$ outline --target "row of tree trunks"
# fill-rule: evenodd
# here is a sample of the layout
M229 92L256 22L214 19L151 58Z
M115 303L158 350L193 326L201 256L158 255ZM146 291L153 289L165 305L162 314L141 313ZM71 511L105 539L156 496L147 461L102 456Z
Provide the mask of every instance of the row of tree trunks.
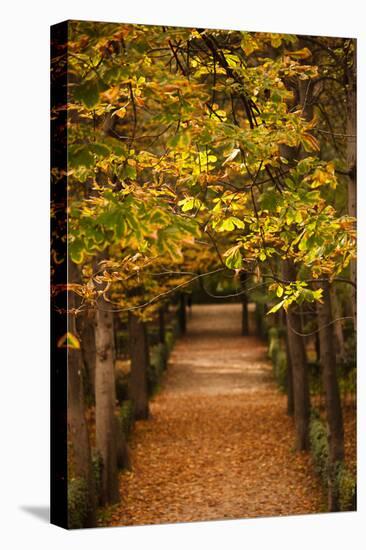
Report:
M338 485L336 481L337 468L340 462L344 461L344 440L343 423L341 402L338 383L336 373L336 350L334 344L333 316L332 315L330 286L328 282L320 284L323 291L323 303L318 302L317 306L319 326L320 356L322 370L323 386L325 394L327 422L329 430L328 440L329 456L328 489L328 505L329 511L339 511L339 496L337 491Z
M95 331L95 312L91 310L87 310L80 318L79 326L80 325L79 331L81 343L81 348L87 384L86 391L88 395L95 396L95 380L96 358Z
M299 451L309 449L309 431L310 409L310 400L308 380L307 361L304 339L302 335L302 328L301 317L299 313L299 309L296 305L292 305L287 309L286 320L286 328L290 369L292 374L292 386L293 408L296 433L296 449ZM296 280L296 269L293 263L289 260L283 261L283 276L284 280Z
M243 337L244 336L248 336L249 334L249 316L248 299L247 292L243 292L242 297L242 324L241 322L242 330L241 328ZM245 287L247 283L248 279L248 274L244 272L240 274L240 278L243 289L241 290L246 290Z
M334 320L334 332L336 348L336 353L337 359L342 360L345 355L345 343L344 339L342 321L342 317L343 317L341 304L337 295L336 287L333 284L330 288L330 292L331 308Z
M73 475L84 480L87 488L87 507L88 509L85 526L92 527L96 525L96 519L95 515L96 505L96 500L95 487L91 456L91 450L88 430L85 413L85 399L83 377L83 364L82 355L80 347L68 347L68 356L67 360L68 376L67 384L68 390L68 409L67 413L68 433L69 453L71 454L69 464L71 464ZM77 332L75 312L77 305L77 299L75 293L69 291L68 296L68 332L77 337ZM69 261L68 264L68 280L71 282L79 282L79 275L76 265Z
M178 320L180 332L182 335L186 334L187 317L186 312L186 294L182 292L182 293L179 294L178 313Z
M129 385L129 396L133 403L134 409L134 415L135 419L147 419L149 415L147 376L147 372L149 364L149 349L146 323L129 311L129 339L131 366Z
M165 334L166 330L165 323L165 307L164 305L159 309L158 316L159 336L159 343L161 344L165 344Z
M116 403L115 382L114 349L113 313L110 309L109 304L103 301L96 311L95 335L96 349L95 394L96 444L103 461L101 492L101 505L118 502L119 498L119 490L117 466L117 420L115 412Z
M293 377L293 373L291 356L289 344L289 336L287 332L288 331L286 315L284 311L284 325L286 329L285 343L286 349L286 363L287 367L286 376L286 383L287 405L287 414L290 416L294 416L294 398Z

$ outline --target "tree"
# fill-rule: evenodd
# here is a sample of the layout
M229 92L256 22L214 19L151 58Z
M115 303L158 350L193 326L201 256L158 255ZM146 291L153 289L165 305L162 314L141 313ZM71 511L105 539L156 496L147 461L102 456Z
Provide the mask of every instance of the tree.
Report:
M102 303L96 310L95 334L96 348L95 394L96 410L96 444L103 461L101 488L101 501L103 505L117 502L119 498L119 490L117 470L117 444L116 439L123 436L117 433L117 421L115 413L116 400L115 387L113 321L113 313L107 302Z
M338 52L338 41L330 39L307 43L305 37L278 34L235 32L81 22L70 22L69 59L69 172L68 244L72 263L78 264L83 279L71 288L81 299L77 315L91 311L96 317L96 392L98 445L105 461L104 500L116 499L116 450L109 445L105 434L114 434L114 376L112 332L113 312L128 313L131 350L131 393L137 418L148 417L146 374L149 353L145 323L161 309L161 301L174 294L180 299L181 329L185 329L184 289L197 280L208 293L202 278L218 273L230 280L229 294L243 300L243 333L248 333L248 281L268 291L272 307L268 314L286 310L289 366L293 391L298 450L308 448L309 402L305 350L298 308L303 302L315 306L327 293L328 284L347 278L350 269L353 289L355 249L353 206L348 213L332 196L343 183L336 140L331 148L322 137L337 107L330 84L342 74L347 74L347 102L351 127L346 134L355 135L353 45L348 40ZM349 140L347 155L350 203L354 202L353 172L355 149ZM329 331L320 336L324 369L328 373L330 364L325 339L330 337ZM324 56L332 56L335 74L326 74ZM319 314L333 323L325 298ZM346 60L340 69L339 60Z

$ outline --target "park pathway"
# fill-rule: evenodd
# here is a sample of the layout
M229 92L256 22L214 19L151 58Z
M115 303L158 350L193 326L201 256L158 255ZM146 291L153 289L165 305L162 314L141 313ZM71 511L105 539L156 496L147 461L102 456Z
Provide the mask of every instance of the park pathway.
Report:
M294 435L293 421L286 415L285 397L279 393L272 379L271 367L266 357L266 346L255 337L241 337L240 332L240 304L220 304L216 305L195 305L189 318L187 336L179 340L172 353L168 370L161 390L151 403L151 420L137 422L130 445L132 469L121 474L121 503L115 507L109 525L135 525L235 518L242 518L314 513L324 510L320 485L313 472L309 456L303 453L297 454L293 451Z

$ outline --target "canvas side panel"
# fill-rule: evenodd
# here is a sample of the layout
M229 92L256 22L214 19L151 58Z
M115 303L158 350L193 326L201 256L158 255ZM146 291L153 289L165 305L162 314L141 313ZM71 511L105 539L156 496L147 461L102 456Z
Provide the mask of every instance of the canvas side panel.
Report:
M67 349L60 344L67 331L67 294L64 289L67 282L67 210L67 107L67 50L68 22L63 22L51 27L51 523L67 529Z

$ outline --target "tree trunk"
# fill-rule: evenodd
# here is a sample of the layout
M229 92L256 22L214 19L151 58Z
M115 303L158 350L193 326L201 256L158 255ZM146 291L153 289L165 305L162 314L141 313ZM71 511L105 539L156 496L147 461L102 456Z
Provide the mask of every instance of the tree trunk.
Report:
M69 452L68 461L71 466L71 471L74 476L78 478L82 478L86 483L87 489L88 511L85 524L85 527L92 527L96 526L96 518L95 514L96 508L95 485L91 458L91 454L89 436L85 413L85 404L83 378L83 364L81 350L75 347L69 347L67 351L68 387L68 432ZM71 311L76 308L76 297L73 292L69 292L68 297L68 308L69 312L68 321L68 331L75 336L77 335L75 316ZM77 267L69 260L68 277L68 282L78 282L78 274Z
M342 321L340 320L343 316L341 308L336 292L336 288L333 284L330 289L331 307L333 313L334 323L334 328L336 347L336 356L340 359L344 358L345 352L345 345L343 331Z
M349 176L348 189L348 212L350 216L356 217L357 213L357 143L356 139L357 127L357 109L356 104L357 95L356 66L356 40L352 40L354 51L352 57L352 61L350 65L347 64L346 75L347 87L346 85L347 108L347 124L346 128L347 138L347 164ZM352 300L354 324L355 331L357 326L357 305L356 286L352 287ZM350 275L352 282L356 285L357 281L356 261L352 260L350 264Z
M179 298L178 317L180 332L182 335L186 334L186 297L184 293L180 293Z
M163 305L159 310L159 315L158 319L159 327L159 343L164 344L165 344L165 308Z
M248 297L246 291L242 295L242 335L244 336L248 336L249 334L249 318L248 301ZM240 277L242 285L243 286L245 291L245 284L247 283L248 276L247 273L242 273Z
M128 445L126 439L125 433L123 431L119 421L117 417L115 417L116 427L116 447L117 463L117 467L122 469L125 468L130 468L130 462Z
M344 440L343 423L341 403L337 378L336 373L336 356L334 342L334 333L333 329L330 292L330 284L327 282L321 285L323 292L323 303L317 303L319 328L320 349L322 372L323 383L325 394L326 411L328 428L329 465L328 480L328 501L329 511L339 511L339 496L337 490L338 485L336 481L337 470L339 463L343 461L344 457Z
M130 398L133 402L134 408L134 419L146 419L149 415L147 381L147 371L149 363L149 351L146 324L130 311L129 314L129 339L130 349L131 367L129 383L129 394Z
M293 391L294 405L294 416L296 432L296 449L299 451L309 449L309 432L310 402L307 365L305 346L303 337L301 335L301 318L297 307L293 304L288 309L286 317L287 336L290 359L292 370ZM293 264L290 260L285 260L283 266L283 276L285 280L296 281L296 270Z
M85 312L80 323L81 349L84 367L85 368L87 384L86 392L90 397L91 395L93 402L95 397L95 373L96 357L95 334L95 323L94 312L89 310Z
M257 336L262 339L264 336L264 320L263 322L264 314L264 305L258 302L256 302L255 309L255 310L256 332Z
M115 407L116 401L113 341L114 337L113 328L113 314L107 303L103 301L101 308L96 311L95 339L96 343L96 374L95 379L96 401L96 444L103 461L101 492L101 501L102 505L114 503L119 501L119 488L117 466L117 446L116 441L117 437Z
M294 416L294 400L293 379L293 374L292 369L291 356L289 346L289 338L286 334L286 361L287 365L286 380L287 402L287 414L290 416ZM286 329L287 331L287 326Z

